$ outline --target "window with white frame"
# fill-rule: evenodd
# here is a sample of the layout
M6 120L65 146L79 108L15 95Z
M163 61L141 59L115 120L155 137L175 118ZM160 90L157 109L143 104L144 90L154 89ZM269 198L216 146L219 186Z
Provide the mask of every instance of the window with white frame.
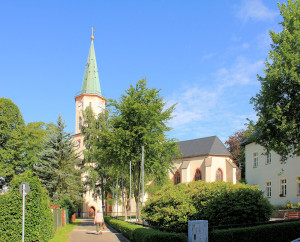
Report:
M254 152L253 155L253 165L254 169L256 167L258 167L258 152Z
M297 185L297 195L300 195L300 177L297 177L297 181L296 179Z
M267 182L266 183L266 197L270 198L271 196L271 181Z
M280 196L282 197L286 197L287 191L287 186L286 179L281 179L280 182Z
M271 154L269 151L266 156L266 164L271 164Z

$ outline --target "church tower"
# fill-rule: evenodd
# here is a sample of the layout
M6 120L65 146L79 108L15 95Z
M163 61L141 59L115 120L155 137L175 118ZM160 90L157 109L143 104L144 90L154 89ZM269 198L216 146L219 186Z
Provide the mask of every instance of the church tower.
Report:
M101 91L98 71L95 53L93 39L94 41L93 31L93 27L92 29L91 44L90 48L87 62L81 90L75 98L76 107L75 130L74 140L78 147L80 152L80 159L83 160L84 159L83 152L84 148L83 141L84 136L81 132L81 126L83 123L83 112L88 106L91 107L95 115L97 115L104 111L107 100L102 96ZM100 199L96 199L92 196L91 192L87 191L87 192L83 197L84 200L82 208L78 211L81 217L93 217L95 211L101 208Z

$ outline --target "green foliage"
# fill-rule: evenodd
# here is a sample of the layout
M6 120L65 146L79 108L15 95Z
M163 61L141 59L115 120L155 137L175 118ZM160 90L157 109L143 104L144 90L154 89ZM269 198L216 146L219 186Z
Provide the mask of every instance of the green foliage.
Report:
M32 172L28 171L20 175L15 176L11 183L11 185L8 193L0 196L0 237L0 241L21 241L22 237L22 196L19 191L19 187L22 182L27 182L30 186L30 191L25 200L25 241L47 241L53 237L54 227L53 215L49 207L49 199L47 195L47 191L42 187L37 177L33 176Z
M174 105L168 108L160 95L160 90L147 88L146 84L146 80L142 79L135 86L131 86L119 100L111 100L109 105L112 109L111 116L108 111L104 114L100 114L97 122L91 117L83 130L86 135L85 142L89 147L86 153L87 157L92 156L92 160L97 161L99 166L112 168L111 177L116 184L116 178L121 178L123 171L125 184L128 192L130 160L132 163L131 171L132 173L132 187L136 203L140 207L141 167L141 162L142 146L144 146L145 156L145 183L154 179L158 181L167 174L173 164L172 159L179 156L177 144L174 139L169 139L165 133L171 129L167 125L167 121L171 119L171 115L175 107Z
M229 151L233 157L234 163L239 167L241 163L241 178L245 178L245 147L241 145L241 144L245 138L247 131L243 130L238 130L233 134L230 136L229 136L227 141L225 141L225 145L226 145Z
M43 149L43 147L45 139L50 132L50 130L54 128L56 126L52 123L48 124L46 124L42 122L31 122L26 125L24 133L25 135L26 154L24 158L26 163L26 167L27 167L32 170L33 169L33 165L39 161L38 153Z
M253 227L237 228L222 230L214 230L209 233L209 241L220 242L245 242L243 241L252 242L262 241L267 242L288 242L296 239L300 237L300 221L295 222L288 222L272 224L262 225Z
M223 191L222 195L214 197L208 201L206 205L205 216L209 221L210 225L223 225L234 224L251 223L256 222L265 221L269 219L272 211L272 206L267 199L263 197L262 192L249 186L241 186L237 187L232 187Z
M25 126L24 121L19 109L10 99L6 99L2 97L0 100L0 189L1 189L10 182L15 174L21 174L24 170L24 150L25 152L24 132Z
M43 146L43 150L39 154L40 161L34 165L34 172L39 178L42 184L48 191L51 201L57 203L62 208L68 209L71 213L74 208L79 205L82 199L82 193L83 191L81 183L81 175L80 170L75 168L77 164L77 156L75 152L75 147L70 134L64 131L65 125L60 115L56 126L52 128Z
M108 192L112 193L111 189L112 187L112 183L110 177L113 177L113 167L108 164L107 161L110 158L106 156L105 148L104 150L103 146L106 145L102 142L107 133L108 125L108 112L102 113L96 116L91 108L87 107L83 114L84 119L84 123L81 130L84 135L84 144L86 149L83 151L84 155L84 163L93 163L93 166L85 166L81 169L87 174L84 185L93 192L94 196L99 195L102 200L102 204L104 204L104 200Z
M25 126L22 116L19 109L10 99L0 98L0 190L10 182L14 175L20 174L24 172L26 168L32 169L34 163L38 161L37 154L42 148L45 137L51 128L53 124L45 124L42 122L37 122L29 123Z
M300 80L299 75L300 71L299 67L300 59L300 19L299 0L288 0L287 3L278 4L283 20L280 24L283 28L282 32L278 33L270 30L270 35L272 39L271 50L269 54L270 61L266 60L265 76L258 76L261 86L261 90L256 96L251 99L258 117L258 122L254 125L257 132L257 136L255 141L263 146L268 150L273 150L283 156L283 160L286 160L289 154L295 154L300 155L300 110L299 106L300 100Z
M267 200L263 197L263 193L255 187L244 184L235 184L223 182L215 182L209 183L201 181L184 184L183 183L166 187L154 195L147 201L142 213L142 217L152 225L162 227L183 230L187 229L188 220L209 220L209 225L216 225L240 223L248 223L268 220L272 211L272 207Z
M141 226L122 221L117 220L109 217L105 217L105 222L107 223L114 228L119 231L126 237L132 241L135 242L150 242L155 241L160 242L166 242L170 241L171 242L176 241L180 242L187 241L187 236L184 234L172 233L164 232L156 230L149 228L145 228Z

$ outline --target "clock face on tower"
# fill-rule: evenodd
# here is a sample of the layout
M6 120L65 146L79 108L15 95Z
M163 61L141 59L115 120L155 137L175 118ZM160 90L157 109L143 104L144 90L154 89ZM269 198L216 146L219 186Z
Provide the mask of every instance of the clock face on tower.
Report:
M79 110L81 110L83 106L83 103L81 102L79 102L78 107Z

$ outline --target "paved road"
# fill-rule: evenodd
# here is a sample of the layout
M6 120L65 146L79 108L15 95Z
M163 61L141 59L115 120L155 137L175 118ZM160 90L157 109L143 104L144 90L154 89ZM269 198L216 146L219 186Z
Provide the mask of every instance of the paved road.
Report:
M117 241L126 242L131 242L121 234L109 226L107 225L108 228L106 230L102 231L102 235L97 235L96 232L96 227L93 223L93 219L78 219L82 222L69 234L69 238L68 242L86 242L84 241L91 242L98 241L119 242Z

